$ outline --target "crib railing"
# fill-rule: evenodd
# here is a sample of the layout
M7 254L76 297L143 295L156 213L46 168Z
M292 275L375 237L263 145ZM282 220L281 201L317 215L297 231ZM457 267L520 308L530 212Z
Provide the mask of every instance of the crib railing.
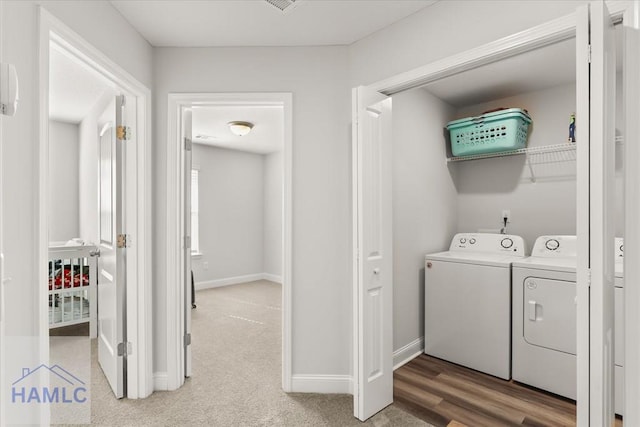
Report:
M92 338L97 337L97 321L96 292L97 254L96 247L92 245L74 244L51 244L49 248L49 278L48 283L49 295L48 299L49 309L49 322L50 328L55 328L89 322L90 334Z

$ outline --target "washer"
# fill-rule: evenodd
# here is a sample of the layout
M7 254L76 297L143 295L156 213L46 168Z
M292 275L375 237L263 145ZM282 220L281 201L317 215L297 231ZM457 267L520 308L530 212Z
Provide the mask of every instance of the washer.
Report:
M576 236L541 236L536 241L530 257L513 263L512 374L514 380L576 400L576 285L577 241Z
M510 349L511 345L511 263L526 256L523 238L514 235L461 233L454 236L449 251L425 255L425 353L461 365L505 379L511 379Z
M623 415L624 393L624 370L623 368L624 354L624 276L623 262L624 258L624 243L623 238L616 238L615 245L615 275L614 302L615 306L614 323L614 382L614 408L616 414Z

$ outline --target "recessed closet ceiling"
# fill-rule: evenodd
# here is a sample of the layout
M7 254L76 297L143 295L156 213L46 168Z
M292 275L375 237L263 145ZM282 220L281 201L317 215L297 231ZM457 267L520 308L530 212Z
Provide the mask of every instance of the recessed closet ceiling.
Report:
M53 120L77 124L85 118L91 109L107 91L113 90L112 84L94 71L87 68L56 48L52 48L50 52L49 117Z
M537 49L426 84L423 88L454 107L462 107L486 102L490 100L508 97L517 93L531 92L570 83L576 81L576 42L575 37L567 40ZM622 25L615 25L614 30L614 37L616 48L616 63L617 73L622 71L623 43Z
M283 108L278 106L245 106L233 105L231 106L212 106L194 107L192 117L193 139L194 143L256 153L265 154L281 150L283 146L283 139L284 117ZM231 133L227 124L231 121L247 121L255 124L250 133L244 136L236 136Z
M453 106L458 107L482 103L491 100L510 96L514 94L539 90L575 81L576 75L575 58L576 54L575 39L570 39L550 46L531 51L439 80L424 86L429 92Z
M194 47L217 46L297 46L348 45L374 32L406 17L436 2L435 0L298 0L283 12L264 0L168 1L121 0L111 2L139 33L154 46Z

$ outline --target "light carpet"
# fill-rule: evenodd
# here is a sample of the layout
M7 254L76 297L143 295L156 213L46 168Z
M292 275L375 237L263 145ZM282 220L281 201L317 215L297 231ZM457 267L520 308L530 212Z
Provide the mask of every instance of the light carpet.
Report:
M196 294L197 309L192 310L192 326L193 374L179 390L171 392L155 392L149 398L137 400L115 400L94 356L92 378L92 424L114 426L366 426L429 426L424 422L392 405L363 424L353 417L352 396L332 394L283 393L281 386L281 285L267 281L257 281L249 283L199 291Z

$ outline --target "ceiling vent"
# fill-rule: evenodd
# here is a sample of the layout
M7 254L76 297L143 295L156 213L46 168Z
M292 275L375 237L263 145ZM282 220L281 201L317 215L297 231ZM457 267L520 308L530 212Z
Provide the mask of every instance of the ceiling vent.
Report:
M264 0L268 3L275 7L284 12L286 11L287 12L294 8L300 1L301 0Z

